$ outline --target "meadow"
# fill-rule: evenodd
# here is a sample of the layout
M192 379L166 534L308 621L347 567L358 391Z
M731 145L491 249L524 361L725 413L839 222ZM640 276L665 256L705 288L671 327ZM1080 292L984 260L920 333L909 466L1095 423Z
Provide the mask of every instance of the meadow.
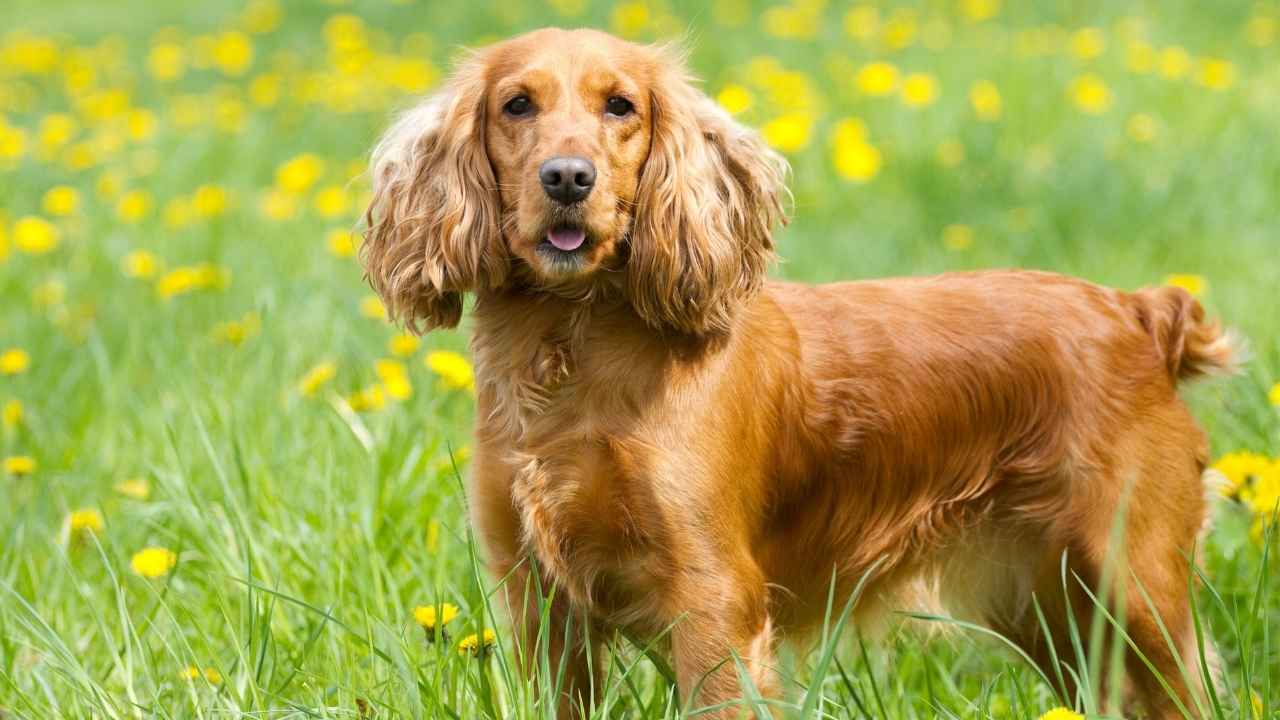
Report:
M1224 487L1204 554L1195 615L1224 658L1209 716L1280 718L1280 584L1269 527L1280 495L1280 171L1280 3L931 0L912 2L571 0L441 3L420 0L302 1L4 0L0 23L0 718L250 717L415 718L550 717L514 669L510 639L466 526L464 489L473 398L466 328L416 338L387 323L356 262L368 150L392 115L440 83L458 49L545 25L597 26L637 40L683 40L708 93L786 154L794 166L794 221L778 235L781 278L822 281L1005 266L1058 270L1123 288L1179 283L1249 342L1252 357L1238 376L1199 383L1186 394L1209 433ZM1070 718L1102 711L1089 692L1064 698L995 637L941 620L912 620L881 644L860 643L856 627L837 626L838 599L826 641L813 656L787 658L789 717ZM671 718L679 703L655 663L621 641L597 717Z

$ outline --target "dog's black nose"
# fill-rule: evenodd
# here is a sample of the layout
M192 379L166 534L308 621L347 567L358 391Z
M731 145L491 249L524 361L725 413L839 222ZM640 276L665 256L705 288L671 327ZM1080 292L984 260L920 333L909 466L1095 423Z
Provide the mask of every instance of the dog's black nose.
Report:
M569 204L583 200L590 194L596 179L596 168L588 159L580 157L557 157L545 161L540 167L539 176L545 192L552 199L562 204Z

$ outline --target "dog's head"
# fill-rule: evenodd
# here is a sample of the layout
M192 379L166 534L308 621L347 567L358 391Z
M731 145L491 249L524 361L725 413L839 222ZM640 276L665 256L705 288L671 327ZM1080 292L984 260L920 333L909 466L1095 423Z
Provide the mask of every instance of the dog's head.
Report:
M772 253L771 229L781 218L786 162L692 85L679 56L665 48L631 44L597 31L549 29L533 32L479 51L460 64L442 90L400 118L377 145L372 158L373 199L366 213L367 229L361 256L368 276L393 315L416 331L457 325L464 293L522 283L531 289L587 298L600 283L617 286L650 326L696 334L726 330L735 305L759 288Z

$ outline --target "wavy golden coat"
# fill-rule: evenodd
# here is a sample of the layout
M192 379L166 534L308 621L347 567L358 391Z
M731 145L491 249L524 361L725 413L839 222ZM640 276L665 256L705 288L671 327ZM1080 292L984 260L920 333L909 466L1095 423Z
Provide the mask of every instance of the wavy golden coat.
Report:
M1004 271L815 286L765 281L785 192L785 162L697 90L670 49L633 45L594 31L542 30L481 50L464 61L442 90L395 123L373 153L374 194L362 256L369 278L394 315L418 331L458 325L466 292L475 294L473 339L478 397L475 459L468 489L472 520L505 589L526 662L542 649L569 669L560 704L564 716L591 705L600 642L615 628L652 636L671 628L669 647L687 705L705 707L740 697L735 652L764 693L780 691L772 656L779 636L804 637L822 619L831 582L841 598L869 572L859 618L926 602L1004 632L1057 678L1050 659L1075 657L1064 644L1069 613L1087 628L1092 607L1083 589L1097 591L1108 562L1117 560L1127 633L1172 689L1172 697L1134 656L1129 658L1131 700L1162 719L1194 704L1197 691L1188 608L1189 557L1205 519L1206 440L1177 394L1179 380L1230 365L1231 347L1190 296L1177 288L1124 292L1046 273ZM588 159L599 174L586 200L557 206L538 185L539 162L566 153ZM534 573L544 589L554 586L549 647L538 649ZM587 240L570 253L547 244L549 233L568 226ZM1124 543L1113 552L1111 527L1123 508ZM1052 638L1041 633L1032 597L1045 613ZM1060 565L1077 576L1064 595Z

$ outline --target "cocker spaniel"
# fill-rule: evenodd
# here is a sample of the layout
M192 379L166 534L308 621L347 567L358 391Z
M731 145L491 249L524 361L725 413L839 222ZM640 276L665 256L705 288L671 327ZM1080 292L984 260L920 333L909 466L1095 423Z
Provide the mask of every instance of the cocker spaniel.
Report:
M821 626L832 589L838 604L864 581L854 617L866 627L887 610L933 606L1001 632L1071 691L1072 675L1052 666L1073 657L1068 623L1084 628L1106 607L1131 639L1125 701L1164 719L1195 711L1201 686L1188 600L1192 555L1206 516L1206 439L1177 393L1181 380L1231 366L1232 345L1185 291L1169 288L1124 292L1042 272L999 271L813 286L767 280L774 228L784 220L786 162L697 89L676 53L587 30L546 29L499 43L468 56L440 91L399 119L372 152L373 195L361 257L369 279L394 316L416 331L456 326L471 292L478 409L468 504L490 567L503 584L525 667L534 675L540 652L566 671L557 702L563 717L590 707L600 668L600 643L618 629L642 637L665 636L685 707L718 706L709 716L736 716L744 673L766 697L781 691L773 654L781 636L803 640ZM549 630L539 635L538 591L552 588Z

